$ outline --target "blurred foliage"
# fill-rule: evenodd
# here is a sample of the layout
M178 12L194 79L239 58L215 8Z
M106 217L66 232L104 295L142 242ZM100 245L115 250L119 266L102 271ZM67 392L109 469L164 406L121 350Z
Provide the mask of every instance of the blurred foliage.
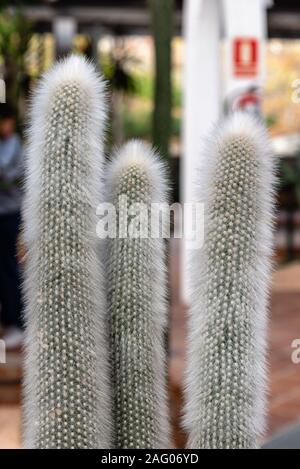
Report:
M122 114L124 125L124 131L126 139L135 138L139 138L149 140L151 140L151 136L152 114L151 110L144 107L137 108L133 109L125 106L123 110ZM177 116L172 116L172 136L180 138L181 126L181 118Z
M5 2L2 2L0 10L0 51L1 65L3 69L6 87L7 100L14 108L18 116L20 100L26 88L25 57L30 39L32 34L31 26L24 16L21 9L21 3L18 1L18 7L14 12L9 8L5 8Z
M122 114L124 125L124 131L126 138L134 138L134 136L151 141L152 135L152 113L153 91L154 82L152 74L140 73L133 75L136 90L134 94L135 105L133 106L125 104ZM178 86L173 88L173 97L174 106L171 124L171 136L180 138L181 126L181 122L180 111L182 96L182 89Z
M114 128L116 120L121 120L122 123L121 138L125 140L132 138L138 138L152 141L153 110L154 84L155 86L153 73L142 70L141 61L131 54L122 39L117 39L110 51L102 52L100 63L101 70L106 80L109 82L112 93L112 119L111 128L109 135L109 144L111 145L116 143L120 136L115 134L121 131ZM182 94L180 86L173 86L173 95L174 111L178 110L181 106ZM181 121L180 116L173 115L171 123L171 133L172 137L179 137ZM115 94L122 95L123 99L115 104L113 97Z
M133 76L136 84L136 95L142 98L151 100L153 99L154 81L153 76L150 74L142 73L138 73ZM174 107L181 107L182 101L182 91L179 86L173 85L172 94L172 102Z
M108 52L101 55L101 69L105 78L109 83L112 91L111 98L111 119L112 139L115 145L120 145L125 141L124 125L124 121L122 117L122 110L125 97L136 94L136 84L133 76L131 70L135 61L128 51L122 38L118 38L114 40L114 47Z
M116 49L114 52L103 54L101 58L101 69L103 74L105 78L110 84L113 90L116 91L122 92L125 94L135 94L137 90L136 83L135 79L130 71L130 67L134 63L135 59L127 55L125 51L120 53L120 49Z
M29 23L25 19L21 10L18 9L14 14L8 10L0 8L0 53L2 58L13 58L22 64L22 60L27 50L28 43L31 36L31 31Z
M125 107L122 113L122 116L124 124L124 131L126 139L136 138L149 140L151 137L151 118L152 114L149 110L141 109L137 109L133 110Z

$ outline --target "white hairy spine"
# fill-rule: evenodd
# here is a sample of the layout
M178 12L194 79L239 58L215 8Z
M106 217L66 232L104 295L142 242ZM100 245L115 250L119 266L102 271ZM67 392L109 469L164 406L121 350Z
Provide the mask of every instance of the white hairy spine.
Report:
M265 430L266 386L266 341L267 305L271 266L274 179L274 163L266 131L259 121L249 116L237 113L216 127L207 142L203 164L197 173L195 187L195 202L203 202L205 206L205 241L202 250L192 251L190 264L192 277L188 348L188 364L186 376L186 401L184 423L189 436L188 448L256 448Z
M71 56L53 67L42 79L33 96L27 148L25 199L23 214L24 220L24 238L28 256L25 275L26 323L24 403L24 447L29 448L87 448L111 448L111 412L106 311L103 272L98 256L98 241L96 237L96 208L101 198L101 184L103 157L103 138L106 115L104 83L91 64L78 56ZM57 277L61 274L61 279L57 287Z

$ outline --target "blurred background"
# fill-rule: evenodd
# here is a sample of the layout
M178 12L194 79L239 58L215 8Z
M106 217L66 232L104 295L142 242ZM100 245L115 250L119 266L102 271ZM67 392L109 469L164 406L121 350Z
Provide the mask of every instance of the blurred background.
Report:
M22 2L0 1L0 134L0 316L1 336L6 342L6 363L0 364L0 448L20 448L21 402L20 384L22 376L20 343L22 339L22 301L19 296L20 268L6 253L14 250L20 225L19 214L21 199L22 160L24 155L24 133L28 116L28 98L41 74L52 66L54 61L72 51L93 59L109 83L110 114L107 151L133 137L148 141L158 147L169 165L173 188L172 201L184 200L180 182L185 155L184 139L185 97L187 82L185 78L187 30L183 30L186 0L101 0L95 1L58 0L28 1ZM277 197L278 208L275 238L275 271L272 284L269 337L270 382L268 432L264 443L270 445L300 445L300 354L295 353L300 346L300 4L286 0L268 2L266 14L267 39L261 51L264 69L261 89L249 88L240 101L254 103L256 113L258 108L268 126L277 163L280 181ZM180 427L182 404L187 305L181 292L180 257L182 247L178 240L170 240L170 354L169 387L174 447L184 448L185 436ZM220 39L220 55L226 60L226 43ZM12 277L1 267L10 262ZM12 173L5 169L7 160L11 161ZM7 198L8 184L11 196ZM24 253L19 252L20 263Z

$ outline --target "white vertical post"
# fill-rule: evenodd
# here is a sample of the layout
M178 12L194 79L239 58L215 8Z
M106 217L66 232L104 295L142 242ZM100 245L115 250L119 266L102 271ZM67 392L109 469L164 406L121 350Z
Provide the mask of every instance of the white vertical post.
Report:
M199 166L203 157L201 150L203 139L226 107L230 110L241 109L257 113L260 111L260 89L263 83L264 73L264 42L267 35L267 26L266 8L271 5L272 0L185 0L184 7L185 65L184 80L183 107L183 151L181 176L182 202L188 203L193 201L193 189L197 176L196 170ZM187 238L183 241L182 264L182 295L185 302L189 303L188 285L190 284L187 267L190 248L192 244ZM222 69L220 48L221 30L225 36L225 55ZM191 225L191 220L187 219L187 225Z
M218 118L220 114L221 97L220 50L220 33L219 0L185 0L184 17L185 56L183 121L183 147L182 170L182 202L189 203L193 201L193 183L196 177L195 168L198 167L201 156L201 141ZM182 268L183 300L188 302L188 281L187 260L190 243L188 239L184 239L182 249ZM187 220L187 225L191 224L191 220Z

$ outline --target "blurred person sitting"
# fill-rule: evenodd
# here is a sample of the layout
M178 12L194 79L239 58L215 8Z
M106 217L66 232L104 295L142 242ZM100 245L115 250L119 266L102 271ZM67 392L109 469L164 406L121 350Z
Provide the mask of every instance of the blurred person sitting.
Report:
M21 345L23 336L22 329L22 307L20 281L20 273L16 253L17 240L20 226L20 214L22 198L21 184L21 180L23 173L23 156L21 140L19 136L16 132L16 120L12 109L6 104L0 105L0 305L1 311L0 316L0 320L3 331L2 338L5 342L7 350L17 348Z

